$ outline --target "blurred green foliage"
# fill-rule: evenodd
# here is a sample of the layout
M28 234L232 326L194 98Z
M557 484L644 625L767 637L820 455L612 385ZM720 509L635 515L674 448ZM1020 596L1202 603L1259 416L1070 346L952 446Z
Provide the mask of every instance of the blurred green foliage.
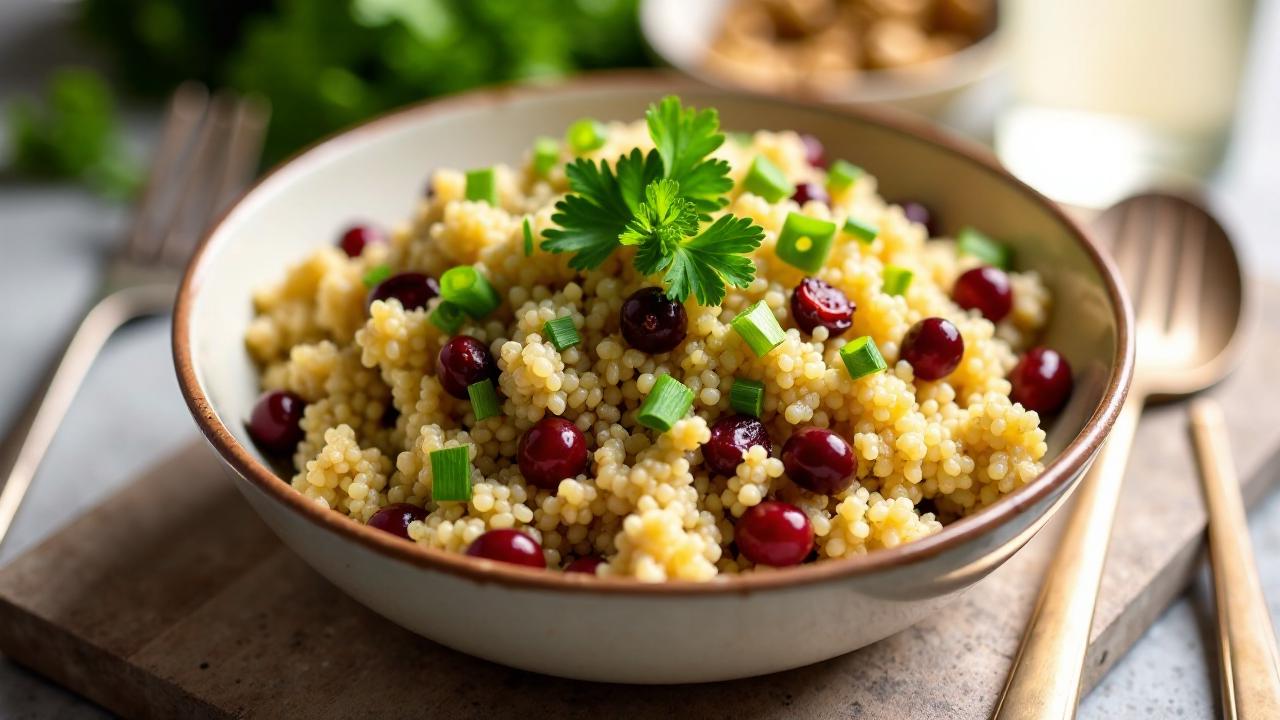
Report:
M84 26L113 52L121 77L135 90L161 94L188 77L264 95L272 103L273 117L267 140L266 159L272 161L325 134L401 104L490 83L562 76L581 69L648 64L636 21L636 0L83 0Z
M50 80L46 97L41 101L31 98L18 98L10 107L9 125L12 142L12 166L14 171L27 176L50 179L75 179L83 181L98 192L111 197L125 198L136 189L141 175L123 150L115 120L115 109L111 93L100 75L93 71L81 68L66 68L55 73Z

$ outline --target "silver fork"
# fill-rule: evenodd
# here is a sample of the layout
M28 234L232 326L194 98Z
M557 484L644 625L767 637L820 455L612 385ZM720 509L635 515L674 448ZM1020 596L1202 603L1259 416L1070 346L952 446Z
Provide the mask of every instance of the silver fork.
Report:
M182 268L205 228L250 179L260 154L267 113L263 103L222 92L212 98L200 84L186 83L176 90L169 103L159 146L156 150L127 241L108 260L97 297L70 338L52 373L37 389L0 447L0 476L6 479L0 494L0 544L4 540L37 469L92 362L114 331L132 319L162 314L171 307Z

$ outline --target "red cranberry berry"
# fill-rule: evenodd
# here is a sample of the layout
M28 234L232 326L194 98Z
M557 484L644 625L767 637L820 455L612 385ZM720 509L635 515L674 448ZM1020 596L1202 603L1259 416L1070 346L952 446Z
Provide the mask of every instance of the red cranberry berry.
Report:
M761 420L745 415L731 415L719 418L710 428L710 440L702 447L704 460L711 472L726 475L734 474L738 465L743 461L743 455L751 446L762 445L767 453L772 451L772 442L767 430Z
M564 572L569 573L581 573L595 575L598 567L604 563L603 559L597 556L585 556L574 559L565 569Z
M735 525L735 540L740 551L751 561L758 564L778 567L800 564L809 555L814 543L812 526L807 516L797 506L777 501L766 501L748 509Z
M574 424L562 418L547 415L521 436L517 451L519 468L526 481L540 488L555 490L563 479L575 477L585 471L588 463L587 441L582 431Z
M545 569L546 565L540 544L526 533L512 529L494 529L486 532L479 537L467 548L466 555L536 568Z
M827 192L820 184L812 182L802 182L797 185L791 199L802 206L811 201L815 201L827 204L831 201Z
M827 327L830 337L839 336L851 327L855 306L842 291L817 278L809 277L802 280L793 292L790 306L793 319L800 329L810 334L819 326Z
M938 380L948 375L958 367L964 352L963 338L957 328L948 320L936 317L930 317L922 320L913 325L904 338L901 347L901 358L910 363L917 378L924 380Z
M826 169L828 165L825 148L822 142L816 136L809 134L802 134L800 138L804 146L806 160L811 167Z
M459 399L468 399L467 387L487 379L498 379L498 368L489 350L479 339L466 335L458 335L451 338L440 350L437 361L436 375L444 389L452 396Z
M687 336L687 314L682 304L671 300L659 287L648 287L635 291L624 303L621 309L621 328L623 336L631 346L646 353L657 354L673 350Z
M374 227L363 225L357 225L349 228L341 237L339 245L348 257L354 258L359 257L368 245L384 243L386 239L382 232Z
M440 292L438 281L434 278L424 274L415 272L405 272L388 278L380 283L369 292L366 305L371 305L374 301L381 300L385 301L393 298L399 301L406 311L425 307L428 301L438 296Z
M932 211L928 207L921 203L914 201L902 201L900 204L907 219L913 222L923 225L927 230L930 237L935 237L937 234L937 228L935 224Z
M427 511L423 508L407 503L395 503L379 509L368 521L368 525L403 539L409 539L408 528L411 522L424 520L427 516Z
M1011 399L1028 409L1044 415L1050 415L1060 410L1067 403L1073 388L1072 371L1067 360L1055 350L1044 347L1034 347L1027 352L1014 369L1010 377L1012 385Z
M306 405L305 401L296 394L281 390L273 390L262 394L254 406L247 425L248 432L256 444L265 451L272 454L281 455L292 453L305 434L300 426Z
M978 309L984 317L994 323L998 322L1008 315L1012 307L1012 290L1008 275L998 268L983 266L971 269L962 274L957 280L952 293L954 301L963 309Z
M845 439L833 431L816 427L807 427L796 430L787 440L783 447L782 456L784 467L789 478L798 485L812 492L829 495L837 494L852 485L855 466L854 450Z

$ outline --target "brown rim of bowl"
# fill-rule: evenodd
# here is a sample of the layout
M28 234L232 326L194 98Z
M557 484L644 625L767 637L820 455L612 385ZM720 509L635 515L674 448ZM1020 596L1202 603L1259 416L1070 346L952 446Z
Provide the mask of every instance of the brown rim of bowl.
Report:
M292 156L264 175L220 217L203 237L183 276L174 310L172 343L179 387L198 426L226 463L261 491L322 528L354 540L367 549L410 564L480 582L493 582L518 588L632 595L691 595L748 592L867 575L877 571L925 560L990 532L1068 482L1097 451L1118 414L1131 380L1134 358L1129 302L1120 288L1117 272L1083 232L1059 207L1008 173L983 149L916 120L880 109L839 109L791 100L761 98L768 101L838 117L852 117L937 146L982 167L1014 186L1068 228L1095 264L1114 308L1119 311L1117 352L1102 400L1078 436L1046 468L1038 478L982 512L954 522L930 537L849 559L832 560L769 572L727 577L714 582L674 581L649 584L626 578L603 578L526 568L423 547L369 527L306 500L240 444L219 419L197 379L189 338L191 313L200 284L201 268L214 235L260 185L323 149L356 141L361 135L409 117L446 112L462 107L489 106L514 98L603 86L651 87L655 97L685 90L707 91L729 95L752 95L700 85L660 71L614 71L588 74L555 86L506 86L477 90L394 110L321 140Z

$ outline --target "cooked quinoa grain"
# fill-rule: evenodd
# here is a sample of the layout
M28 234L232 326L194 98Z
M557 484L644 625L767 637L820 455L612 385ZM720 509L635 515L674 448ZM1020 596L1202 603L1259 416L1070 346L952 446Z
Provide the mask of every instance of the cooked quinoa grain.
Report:
M317 503L363 523L388 504L408 503L428 510L407 528L412 542L460 553L489 529L518 529L540 543L548 567L561 569L577 558L603 557L597 573L646 581L705 580L754 568L734 545L735 522L767 499L790 503L809 517L818 559L846 558L938 533L943 521L975 513L1038 476L1047 450L1039 416L1010 401L1009 373L1048 320L1051 296L1035 272L1010 272L1013 308L997 325L952 303L949 292L958 275L978 264L880 198L869 173L820 200L768 202L741 187L753 157L766 156L793 183L827 183L825 170L811 165L797 133L762 131L722 144L713 155L728 162L734 184L721 211L750 220L763 231L763 242L749 255L757 274L744 288L730 286L719 305L686 300L687 334L672 350L651 355L627 343L619 322L623 303L637 291L662 281L635 268L635 248L621 246L593 270L573 269L569 255L549 252L538 243L526 258L522 226L527 218L536 237L556 226L554 206L570 188L563 164L542 175L530 165L496 167L497 205L466 200L461 169L436 170L431 193L406 224L351 258L336 246L320 248L253 297L255 316L244 338L265 390L287 390L306 400L291 486ZM465 317L459 330L487 347L497 365L501 413L478 422L469 401L449 395L438 380L437 356L450 337L430 317L444 299L408 311L395 299L368 303L363 277L377 268L439 276L459 264L473 266L498 292L502 305L486 317ZM787 477L779 453L792 432L807 425L831 429L852 446L855 464L853 484L832 497L805 491ZM521 436L546 415L565 418L585 434L590 455L586 471L543 490L522 478L516 456ZM775 450L752 445L732 474L711 474L701 457L713 422L730 413L729 389L734 377L764 384L762 420ZM842 226L851 217L878 230L871 243L839 231L820 270L807 273L778 259L779 232L792 211ZM963 339L963 356L955 370L936 382L919 381L901 354L901 341L913 324L931 316L951 321ZM853 308L851 328L834 338L820 325L805 333L791 317L791 292L809 274L843 293ZM692 391L693 408L661 434L637 424L635 412L664 373ZM432 451L469 446L471 499L434 502ZM734 316L760 300L785 331L780 345L758 358L729 325ZM628 151L655 146L643 122L606 124L606 143L586 156L611 162ZM852 381L840 355L841 346L869 335L888 368ZM558 351L544 328L556 318L569 318L582 342ZM915 278L900 296L884 292L884 268L891 265L911 270Z

